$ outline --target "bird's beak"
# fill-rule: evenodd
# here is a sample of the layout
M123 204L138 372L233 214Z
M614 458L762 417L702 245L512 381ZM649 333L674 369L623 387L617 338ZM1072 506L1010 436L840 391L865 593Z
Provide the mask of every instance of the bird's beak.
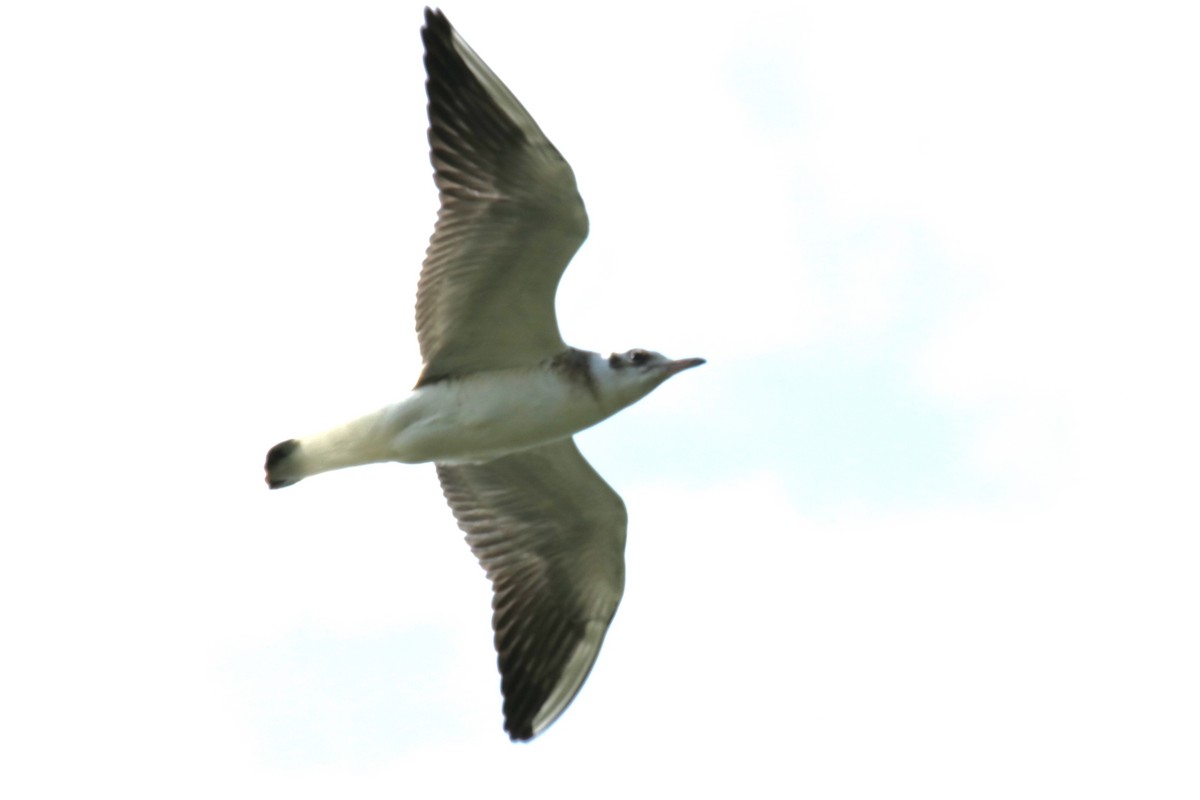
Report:
M689 358L685 359L673 360L665 364L663 368L668 377L674 375L687 369L702 365L707 361L703 358Z

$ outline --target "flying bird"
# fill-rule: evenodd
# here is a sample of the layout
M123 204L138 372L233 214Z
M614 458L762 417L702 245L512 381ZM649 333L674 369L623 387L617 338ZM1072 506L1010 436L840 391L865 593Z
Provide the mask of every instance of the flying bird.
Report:
M459 35L441 11L426 9L423 29L431 158L441 206L417 285L416 326L423 366L413 391L401 401L324 432L279 443L269 450L265 465L267 485L274 490L329 470L379 462L434 463L446 501L492 584L494 641L501 678L505 730L513 741L531 740L558 718L575 697L592 668L623 591L627 513L621 498L584 459L572 437L642 398L673 375L704 363L699 357L676 360L640 348L606 356L568 346L560 335L554 304L559 278L588 233L588 220L571 168L519 101Z

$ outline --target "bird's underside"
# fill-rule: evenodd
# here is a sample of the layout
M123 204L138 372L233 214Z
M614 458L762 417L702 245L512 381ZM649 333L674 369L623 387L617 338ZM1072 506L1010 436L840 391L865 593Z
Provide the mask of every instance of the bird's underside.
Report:
M587 218L571 169L522 105L454 30L441 11L426 9L423 29L431 157L441 206L418 284L416 321L424 367L409 398L323 433L279 443L267 454L267 484L276 489L327 470L383 461L434 462L445 498L493 587L493 624L504 702L505 729L513 740L530 740L553 722L573 700L592 668L623 591L626 509L619 495L587 464L572 435L633 403L678 372L704 362L700 359L671 360L650 351L634 350L606 357L568 347L560 336L553 303L560 277L587 234Z

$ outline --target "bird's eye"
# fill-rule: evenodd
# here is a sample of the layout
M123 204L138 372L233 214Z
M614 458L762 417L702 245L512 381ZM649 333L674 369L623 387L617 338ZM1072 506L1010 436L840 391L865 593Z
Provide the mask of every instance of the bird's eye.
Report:
M616 353L614 353L609 356L608 362L610 367L615 369L624 366L621 356Z
M640 366L646 363L649 358L649 354L643 350L634 350L630 352L629 357L632 364L636 366Z

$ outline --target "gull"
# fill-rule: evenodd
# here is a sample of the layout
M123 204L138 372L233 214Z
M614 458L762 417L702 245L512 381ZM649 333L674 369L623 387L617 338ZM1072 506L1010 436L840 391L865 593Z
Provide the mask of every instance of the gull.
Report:
M413 390L405 399L330 430L277 444L266 454L266 482L274 490L325 471L378 462L434 463L446 501L492 585L494 643L498 654L505 730L513 741L529 741L554 722L574 699L591 670L623 592L627 513L622 499L583 458L572 436L641 399L670 377L705 362L700 357L675 360L642 348L605 356L566 345L559 332L554 303L559 278L588 233L588 220L571 168L512 93L466 43L440 11L425 8L424 42L431 158L441 206L417 284L416 327L423 367Z

